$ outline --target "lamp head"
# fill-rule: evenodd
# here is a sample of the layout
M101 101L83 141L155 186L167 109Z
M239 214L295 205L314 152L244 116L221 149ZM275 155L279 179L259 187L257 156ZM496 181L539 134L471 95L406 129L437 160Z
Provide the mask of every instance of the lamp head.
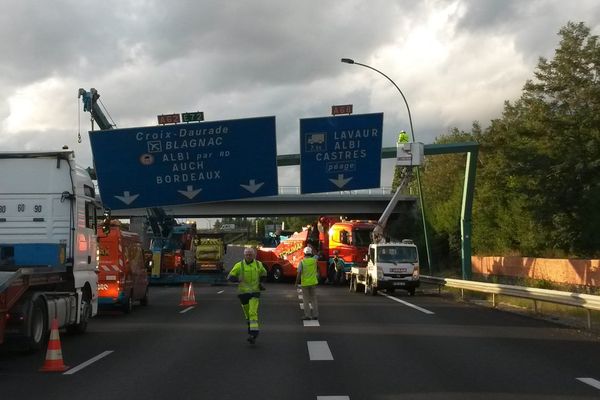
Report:
M350 64L354 64L354 60L349 58L343 58L342 57L341 62Z

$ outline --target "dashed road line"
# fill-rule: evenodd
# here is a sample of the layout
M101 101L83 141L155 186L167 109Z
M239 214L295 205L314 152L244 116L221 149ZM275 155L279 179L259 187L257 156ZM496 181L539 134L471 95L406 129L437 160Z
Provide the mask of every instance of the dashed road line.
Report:
M195 308L194 306L191 306L179 312L180 313L182 314L187 312Z
M326 341L308 341L307 343L309 354L309 359L312 361L326 361L333 360L333 356L328 345Z
M600 389L600 381L597 380L593 378L585 377L580 377L575 379L578 380L581 382L591 386L597 389Z
M304 327L319 327L320 325L319 321L317 320L303 320L303 323Z
M112 350L110 351L106 351L75 367L63 373L63 375L71 375L79 371L97 361L107 356L113 352Z
M217 292L217 294L221 294L225 291L223 290L219 290L221 291Z
M317 400L350 400L350 397L348 396L317 396Z
M431 314L429 315L435 314L435 313L431 311L415 305L397 298L383 293L378 293L381 295L400 303L412 308L413 308L426 314Z

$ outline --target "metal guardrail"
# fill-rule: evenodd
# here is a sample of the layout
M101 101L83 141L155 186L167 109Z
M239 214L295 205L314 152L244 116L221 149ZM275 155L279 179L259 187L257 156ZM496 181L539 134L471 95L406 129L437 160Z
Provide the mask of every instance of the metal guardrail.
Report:
M600 296L545 289L499 284L481 282L447 278L443 278L421 275L421 281L424 283L455 288L493 294L492 301L494 307L496 307L496 295L500 295L514 297L529 299L534 301L534 308L537 313L537 301L540 301L564 305L583 308L587 310L587 317L588 329L591 329L591 310L600 310Z

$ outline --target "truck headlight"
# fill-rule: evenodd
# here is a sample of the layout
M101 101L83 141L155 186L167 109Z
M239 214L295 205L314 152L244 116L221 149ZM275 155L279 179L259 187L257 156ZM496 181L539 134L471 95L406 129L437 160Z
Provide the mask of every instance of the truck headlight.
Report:
M415 264L412 275L413 280L418 280L419 278L419 266Z

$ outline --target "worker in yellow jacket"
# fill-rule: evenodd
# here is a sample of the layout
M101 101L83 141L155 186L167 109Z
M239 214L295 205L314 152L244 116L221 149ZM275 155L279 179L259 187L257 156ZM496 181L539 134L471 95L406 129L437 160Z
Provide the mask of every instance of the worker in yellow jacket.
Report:
M319 315L316 288L318 284L318 268L317 259L313 257L313 251L311 247L308 246L303 249L304 255L303 260L299 263L297 271L296 284L301 286L303 295L303 306L305 316L301 319L306 320L317 320Z
M254 258L256 254L254 248L244 248L244 260L236 263L230 272L227 279L232 282L239 282L238 289L238 294L246 320L248 327L248 342L254 344L259 333L258 311L259 305L260 291L264 289L260 282L266 278L267 272L262 263Z

